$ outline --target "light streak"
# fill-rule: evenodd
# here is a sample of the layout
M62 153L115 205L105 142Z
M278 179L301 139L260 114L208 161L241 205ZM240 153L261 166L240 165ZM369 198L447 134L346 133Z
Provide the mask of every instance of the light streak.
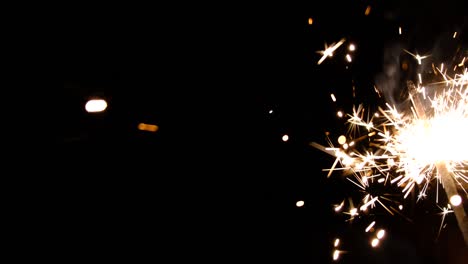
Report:
M340 239L338 237L336 240L335 238L334 247L338 247L339 243L340 243Z
M450 204L448 204L447 207L442 208L438 207L443 211L440 213L438 213L442 215L441 223L439 228L438 235L439 237L441 232L441 231L444 226L445 218L447 214L452 213L455 211L451 210Z
M339 42L335 43L332 43L329 48L326 42L324 45L325 45L325 49L321 51L317 51L317 53L321 54L322 56L319 60L317 64L318 65L320 65L327 57L331 57L333 56L333 52L337 49L345 42L345 38L342 38Z
M369 232L375 224L376 223L374 220L373 223L372 221L370 225L369 223L369 225L365 230L365 232Z
M419 54L414 54L405 49L404 50L404 51L412 56L417 60L419 65L421 65L422 60L427 58L431 55L420 56Z
M340 251L338 250L334 250L333 255L333 259L334 261L338 260L340 255Z
M380 229L377 233L376 236L378 239L382 239L385 235L385 231L384 229Z

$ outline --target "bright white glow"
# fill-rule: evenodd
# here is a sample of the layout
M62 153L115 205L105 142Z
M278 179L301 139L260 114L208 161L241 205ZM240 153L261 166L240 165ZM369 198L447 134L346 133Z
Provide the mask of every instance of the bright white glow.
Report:
M379 239L378 238L374 238L371 242L371 246L373 247L377 247L379 244Z
M302 201L297 201L296 204L297 207L301 207L304 206L304 201L300 200Z
M289 140L289 136L287 135L283 135L282 138L283 141L285 142Z
M107 107L107 103L105 100L101 99L92 99L88 101L85 106L85 110L90 113L96 112L100 112L104 111Z
M460 195L454 195L450 197L450 203L454 206L458 206L462 203L462 199Z
M377 235L376 235L378 239L382 239L385 235L385 230L381 229L377 232Z
M351 51L355 51L356 48L354 44L350 44L348 48L350 52Z
M374 226L376 222L374 220L365 230L365 232L369 232L373 226Z
M339 250L335 250L333 254L333 259L334 261L338 260L340 253L340 251Z
M340 204L335 207L335 212L339 212L342 208L344 204L344 199Z
M267 113L272 114L273 112L273 110L269 110L269 112Z
M454 38L456 38L457 34L457 32L454 32L453 37Z
M331 96L333 102L336 102L336 98L334 94L333 93L329 96Z
M402 210L403 209L403 205L399 205L399 209Z
M337 114L338 117L343 117L343 115L342 111L338 111Z
M339 243L340 243L340 239L338 237L336 240L335 238L334 247L338 247Z
M343 38L337 43L332 43L330 47L329 48L326 42L325 45L325 49L320 51L318 51L316 52L322 55L322 56L318 62L317 64L320 65L327 57L331 57L333 56L333 52L345 42L345 39Z
M415 120L397 135L397 140L402 143L396 149L405 154L403 162L412 158L412 164L418 165L435 163L439 161L443 161L462 162L468 160L468 140L466 140L468 128L468 119L464 117L462 113L455 111L442 113L430 119L423 119Z
M348 54L346 55L346 59L348 62L352 62L352 59L350 55Z
M402 27L399 27L399 35L403 34L402 33Z
M346 143L346 137L344 135L341 135L340 137L339 135L338 142L341 146L342 145Z

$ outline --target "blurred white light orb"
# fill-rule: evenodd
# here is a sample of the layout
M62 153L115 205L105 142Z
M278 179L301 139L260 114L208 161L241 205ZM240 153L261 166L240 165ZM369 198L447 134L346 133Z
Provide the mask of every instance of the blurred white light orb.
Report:
M101 112L107 109L107 103L105 100L101 99L91 99L90 101L89 99L85 106L85 110L90 113Z

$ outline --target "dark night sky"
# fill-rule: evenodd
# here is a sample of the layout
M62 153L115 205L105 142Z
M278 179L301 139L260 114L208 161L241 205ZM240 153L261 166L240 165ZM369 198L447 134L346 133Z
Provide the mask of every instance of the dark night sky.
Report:
M331 263L332 240L340 236L349 252L343 256L343 261L366 263L462 263L463 243L453 218L437 244L433 242L441 218L422 209L414 209L412 223L397 217L374 216L389 230L389 237L380 249L372 250L361 231L366 222L349 223L333 212L332 204L339 202L350 189L331 179L321 170L331 166L333 159L307 145L313 140L325 145L325 132L340 133L345 126L335 115L338 108L350 111L353 104L378 102L373 86L388 63L384 55L393 49L402 47L422 53L433 53L441 60L450 45L443 40L457 29L465 49L467 28L466 5L463 1L424 2L425 9L417 10L417 3L370 1L354 1L322 3L311 2L306 4L236 5L186 4L163 6L71 6L65 10L63 69L64 89L57 92L60 111L54 117L57 166L50 170L60 176L56 183L60 198L52 204L64 214L57 221L73 253L67 259L96 257L103 260L113 259L194 260L222 263L230 260L266 262L282 260L288 263ZM358 46L355 55L347 70L343 50L317 67L319 56L315 51L344 37ZM103 96L109 100L107 113L91 116L84 111L83 105L90 96ZM138 122L155 123L161 128L157 133L144 133L136 129ZM372 7L371 14L364 17L364 10L369 3ZM305 200L304 208L294 206L297 200ZM329 99L332 92L339 98L336 104ZM291 136L287 143L280 141L283 134ZM357 98L352 98L351 89L354 82ZM312 25L306 24L309 17L315 18ZM405 34L397 35L401 24Z

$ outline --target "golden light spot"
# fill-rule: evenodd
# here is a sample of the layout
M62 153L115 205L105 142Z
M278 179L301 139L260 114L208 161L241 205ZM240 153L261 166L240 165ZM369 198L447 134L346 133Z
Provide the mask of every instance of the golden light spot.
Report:
M368 6L367 7L365 11L365 15L368 16L370 14L371 10L371 6L370 5Z
M313 24L313 19L310 17L308 20L308 24L311 25Z
M138 129L144 131L155 132L160 128L157 125L141 123L138 125Z
M405 61L404 61L401 66L402 70L407 71L408 69L408 63Z

